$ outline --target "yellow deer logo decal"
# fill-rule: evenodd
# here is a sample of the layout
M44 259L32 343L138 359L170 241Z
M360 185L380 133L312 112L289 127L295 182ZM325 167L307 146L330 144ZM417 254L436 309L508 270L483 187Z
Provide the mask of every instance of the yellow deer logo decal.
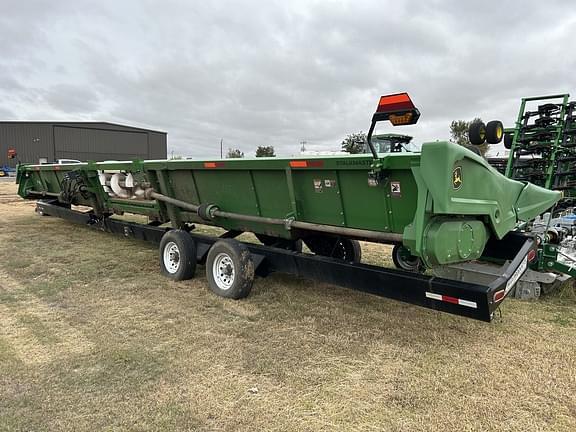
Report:
M462 168L459 166L453 170L452 177L452 181L453 189L458 190L462 185Z

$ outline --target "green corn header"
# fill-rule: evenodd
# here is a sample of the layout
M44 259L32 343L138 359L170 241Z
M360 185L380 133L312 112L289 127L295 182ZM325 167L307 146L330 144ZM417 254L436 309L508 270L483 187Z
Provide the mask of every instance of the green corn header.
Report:
M507 178L496 171L482 158L462 147L446 142L423 143L421 154L399 153L363 155L308 158L263 158L254 160L144 161L55 165L20 165L17 175L20 196L27 199L56 198L64 205L82 205L91 207L95 215L105 217L112 214L131 213L146 215L157 224L170 223L173 228L182 228L191 223L212 224L235 232L253 232L264 238L291 241L303 240L313 249L320 250L328 238L356 239L399 245L408 256L419 257L427 267L478 259L490 238L500 240L521 221L527 221L544 212L560 198L560 193ZM382 98L372 122L369 138L377 121L387 120L396 125L415 123L420 114L405 93Z

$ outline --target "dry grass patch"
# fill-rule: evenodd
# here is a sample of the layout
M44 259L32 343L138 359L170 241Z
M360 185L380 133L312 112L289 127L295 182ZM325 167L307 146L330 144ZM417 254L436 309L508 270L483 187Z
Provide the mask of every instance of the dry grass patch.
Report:
M0 430L198 430L202 431L307 430L474 431L497 430L524 431L576 431L576 303L569 288L562 297L531 303L508 300L504 305L502 318L488 324L431 311L353 291L283 275L257 279L251 296L243 301L224 300L209 293L201 266L194 280L176 283L159 276L157 252L153 247L34 214L32 204L16 202L0 203L0 414ZM386 247L365 247L365 261L380 264L387 256ZM0 197L15 193L0 183Z

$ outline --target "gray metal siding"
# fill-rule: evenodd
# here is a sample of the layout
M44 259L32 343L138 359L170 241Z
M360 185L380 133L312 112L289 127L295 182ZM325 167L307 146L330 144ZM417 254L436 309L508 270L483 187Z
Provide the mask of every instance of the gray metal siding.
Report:
M167 137L166 133L120 125L106 123L18 122L0 122L0 166L7 164L14 166L15 162L7 159L8 148L15 147L18 153L18 160L23 163L38 163L40 157L44 157L51 161L61 158L84 160L96 160L164 159L167 155Z
M165 133L149 132L149 159L167 159L167 137Z
M15 160L8 160L7 153L9 148L15 148L18 154L17 159L23 163L38 163L39 157L47 157L49 160L54 158L54 151L52 129L51 124L20 124L13 123L9 124L0 124L0 166L8 164L14 166Z
M65 158L77 159L83 161L92 160L96 161L111 160L144 159L148 158L148 133L144 132L133 132L114 130L108 130L87 128L54 126L54 132L56 147L56 159Z

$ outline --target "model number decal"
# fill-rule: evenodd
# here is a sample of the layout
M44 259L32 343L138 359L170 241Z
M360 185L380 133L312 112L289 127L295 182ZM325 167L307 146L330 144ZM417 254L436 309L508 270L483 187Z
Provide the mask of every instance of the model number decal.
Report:
M527 267L527 263L528 261L527 257L524 257L523 261L513 274L506 284L505 295L508 294L508 293L525 271Z

